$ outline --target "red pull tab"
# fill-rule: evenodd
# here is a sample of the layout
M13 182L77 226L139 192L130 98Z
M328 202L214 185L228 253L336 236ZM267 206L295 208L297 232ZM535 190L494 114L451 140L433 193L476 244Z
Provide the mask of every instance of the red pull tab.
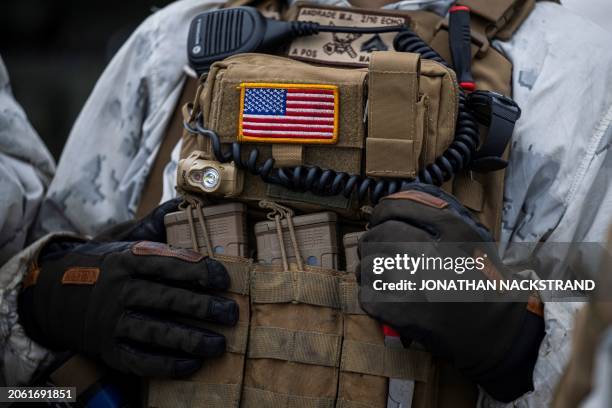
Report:
M469 7L468 6L458 5L454 5L449 9L449 13L453 13L459 11L464 11L469 12L471 11Z
M449 44L453 61L453 65L460 85L466 92L472 92L477 88L471 72L471 40L470 17L470 8L462 5L454 5L449 10Z
M390 327L386 325L383 325L383 332L386 337L388 336L391 337L400 337L400 334L396 331Z

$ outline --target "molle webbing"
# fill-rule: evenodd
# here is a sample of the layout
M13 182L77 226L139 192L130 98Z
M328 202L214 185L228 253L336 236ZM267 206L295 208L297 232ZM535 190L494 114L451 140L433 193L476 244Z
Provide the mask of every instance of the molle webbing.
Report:
M342 360L342 364L341 368L346 371L400 379L406 379L425 382L429 376L429 372L431 369L431 355L425 352L411 349L404 349L388 348L382 345L353 341L345 341L343 347Z
M339 309L341 308L339 289L339 282L337 277L325 274L300 272L298 271L286 271L270 272L270 267L257 265L255 269L256 272L251 283L251 301L254 303L274 303L297 302Z
M149 399L148 406L157 408L170 407L176 408L183 407L237 407L236 401L239 399L241 391L240 385L236 384L210 384L198 382L177 380L169 381L152 380L149 386Z
M287 361L334 367L338 366L341 353L341 336L337 335L270 327L252 327L250 333L248 354L249 358L269 358Z
M303 271L285 270L279 265L258 265L241 258L217 256L227 269L232 279L229 295L240 304L240 319L236 327L225 327L200 322L201 326L226 335L227 353L222 357L206 361L202 369L187 380L152 380L149 387L149 407L156 407L327 407L386 407L387 378L411 379L420 382L425 382L432 378L432 358L427 352L411 349L394 349L385 347L380 325L363 313L356 302L358 287L353 274L305 266Z
M223 263L227 270L231 280L231 284L228 290L231 294L250 295L252 303L277 303L296 302L342 310L348 314L364 314L357 301L358 285L353 276L335 271L306 266L304 271L286 271L279 265L268 265L254 264L241 258L229 257L216 254L215 259Z

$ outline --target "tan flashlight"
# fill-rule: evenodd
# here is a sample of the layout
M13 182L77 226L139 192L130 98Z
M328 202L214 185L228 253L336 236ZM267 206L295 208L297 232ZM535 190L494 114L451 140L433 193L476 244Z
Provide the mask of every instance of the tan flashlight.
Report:
M222 163L215 161L206 159L203 151L194 151L185 159L179 161L177 173L177 183L178 187L186 191L199 192L227 197L234 197L240 195L243 189L244 179L244 173L232 163Z

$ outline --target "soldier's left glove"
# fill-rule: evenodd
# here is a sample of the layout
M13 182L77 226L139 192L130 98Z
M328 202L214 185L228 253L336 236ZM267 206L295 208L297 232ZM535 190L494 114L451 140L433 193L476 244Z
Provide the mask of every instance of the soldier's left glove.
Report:
M64 239L48 243L39 256L38 265L24 282L24 287L19 298L19 318L27 334L40 344L52 350L77 352L100 359L110 366L121 371L142 376L168 376L177 377L189 375L201 367L204 359L221 355L225 350L225 337L218 332L204 327L203 320L219 325L234 325L238 318L238 307L234 300L215 295L216 291L228 289L230 282L229 275L221 263L190 250L172 248L162 242L137 241L145 238L164 240L163 216L169 211L175 211L178 201L163 204L142 220L120 225L89 242L77 242Z
M360 300L362 308L371 316L398 331L403 338L417 341L435 354L449 360L497 400L509 402L532 389L532 374L544 331L543 318L529 310L525 301L469 302L437 302L431 294L416 290L403 292L401 301L388 301L371 290L372 281L386 275L372 275L372 262L374 258L390 258L407 253L412 257L438 257L474 255L468 252L477 249L488 255L488 268L482 271L472 268L461 275L462 279L492 279L511 276L497 256L494 240L486 228L477 222L455 198L436 187L416 184L411 189L384 198L374 209L370 223L370 229L360 238L361 277ZM421 270L410 276L417 281L428 278L428 272ZM406 273L400 272L399 277L408 277Z

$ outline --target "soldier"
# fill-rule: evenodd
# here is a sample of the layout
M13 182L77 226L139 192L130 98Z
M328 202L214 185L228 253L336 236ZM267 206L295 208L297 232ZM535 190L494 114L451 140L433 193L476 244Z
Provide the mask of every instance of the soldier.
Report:
M612 118L612 98L606 86L612 79L605 32L551 2L538 2L511 38L500 35L493 45L512 61L512 95L524 111L512 141L510 165L506 174L502 226L488 225L490 229L498 228L503 259L507 264L520 263L527 254L518 249L523 242L603 242L606 227L610 224L610 195L605 181L609 174L609 137ZM109 226L135 218L138 211L144 214L144 185L163 186L162 203L173 197L180 147L161 148L164 135L180 97L188 71L184 48L188 24L196 14L213 6L210 2L186 0L173 4L151 16L132 36L108 66L74 126L55 177L43 203L36 229L38 236L62 230L84 235L96 235ZM114 270L123 279L127 279L150 256L203 264L225 276L216 262L152 244L116 244L120 241L165 241L159 220L170 208L162 207L127 231L112 231L90 243L60 242L53 247L46 245L48 237L34 244L3 266L1 273L7 294L4 350L5 376L8 383L26 383L49 354L43 346L75 350L102 358L107 364L142 375L154 375L166 360L156 359L143 349L126 347L118 349L107 329L114 326L124 330L117 334L203 356L219 354L196 344L184 344L181 334L163 339L151 322L133 317L128 324L118 324L124 305L114 303L116 290L110 283L100 296L82 295L69 305L61 285L39 286L22 298L21 322L31 329L27 333L41 342L40 346L27 337L16 317L18 288L22 277L31 272L36 256L43 247L42 267L59 274L69 267L90 266L93 257L101 272L80 272L73 277L75 281L95 282L99 276L113 280L105 270ZM526 367L533 370L533 391L528 393L523 383L516 386L525 395L512 395L515 404L540 406L548 404L568 351L567 335L575 305L568 303L551 303L544 306L545 333L541 344L537 335L528 345L529 351L540 349ZM76 310L86 305L99 313L111 311L97 321ZM95 322L84 336L76 339L70 334L88 322ZM236 321L235 311L228 307L220 322L230 324ZM426 2L443 15L451 2ZM388 10L412 6L404 2L383 2ZM191 357L187 370L173 374L192 372L202 361ZM40 318L45 312L55 313L57 326ZM480 401L489 405L500 404L484 392ZM164 278L165 268L152 268L153 278ZM449 202L446 196L430 188L425 193ZM563 263L553 264L544 252L542 263L556 269ZM561 103L572 98L591 102L583 105ZM582 26L581 30L568 37L567 27ZM209 286L214 289L227 287L227 279L220 277L221 284ZM172 302L168 298L164 304L148 305L167 309ZM503 385L487 384L484 389L491 392ZM112 259L116 259L124 268L113 268ZM156 156L167 162L158 167ZM193 278L186 267L186 280ZM426 205L413 199L411 205Z

